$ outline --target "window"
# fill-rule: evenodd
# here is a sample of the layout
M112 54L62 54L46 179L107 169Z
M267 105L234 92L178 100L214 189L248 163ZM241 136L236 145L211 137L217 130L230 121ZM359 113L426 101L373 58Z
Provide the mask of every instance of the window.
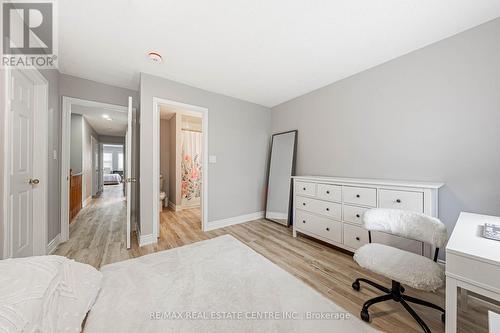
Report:
M118 156L118 169L119 171L123 171L124 161L123 157L124 159L123 153L119 153Z
M107 173L111 173L111 172L113 168L113 158L112 153L103 153L103 168L106 174Z

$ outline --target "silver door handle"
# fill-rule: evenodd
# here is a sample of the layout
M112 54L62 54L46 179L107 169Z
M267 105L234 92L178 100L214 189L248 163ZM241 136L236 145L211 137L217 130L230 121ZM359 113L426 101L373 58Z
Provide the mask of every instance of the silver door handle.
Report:
M36 185L40 183L39 179L34 178L36 179L31 179L29 180L29 184L34 185Z
M125 182L126 181L128 183L135 183L136 182L136 178L126 178Z

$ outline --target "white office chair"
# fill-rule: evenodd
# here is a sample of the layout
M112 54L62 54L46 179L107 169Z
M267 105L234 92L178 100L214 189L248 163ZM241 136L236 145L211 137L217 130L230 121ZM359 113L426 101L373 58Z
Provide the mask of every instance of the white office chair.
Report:
M385 295L376 297L365 302L361 311L361 317L364 321L369 322L368 308L374 304L389 300L400 302L403 306L417 322L425 332L431 332L427 325L410 306L408 302L418 304L436 309L442 312L441 318L443 322L445 318L444 309L429 302L406 295L404 288L401 284L425 291L434 291L444 284L444 270L437 262L439 248L445 245L447 237L446 227L439 219L413 212L391 209L371 209L364 214L364 226L368 230L370 243L363 246L356 251L354 259L360 266L391 279L392 283L391 289L387 288L367 279L361 278L356 279L352 285L353 289L360 291L360 282L366 283L386 293ZM372 243L371 231L379 231L420 241L431 245L435 248L433 260L417 254L382 244Z

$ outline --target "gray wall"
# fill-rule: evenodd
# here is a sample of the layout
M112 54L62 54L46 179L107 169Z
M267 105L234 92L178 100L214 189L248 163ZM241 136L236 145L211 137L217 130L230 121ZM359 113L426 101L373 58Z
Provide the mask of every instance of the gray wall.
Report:
M60 228L60 148L60 113L59 84L59 72L55 69L51 70L40 70L41 74L46 78L49 84L48 87L48 139L48 215L48 240L49 242L60 233Z
M163 184L162 191L166 192L168 197L169 193L169 185L170 179L169 181L170 153L171 152L170 145L170 120L161 119L160 124L160 172L163 176Z
M77 114L71 114L71 133L70 156L70 167L74 174L82 173L82 202L85 202L86 199L91 196L92 182L92 157L91 136L98 140L99 136L91 126L84 116Z
M209 155L217 155L217 164L209 164L209 197L208 218L209 222L221 219L262 211L264 206L264 196L270 129L270 112L268 108L222 95L210 92L150 75L142 72L140 92L140 184L141 188L140 207L141 235L152 234L152 217L153 205L158 203L152 201L153 190L152 185L152 135L153 131L152 116L152 97L158 97L209 108Z
M78 98L93 101L118 105L127 106L129 96L133 96L133 106L137 108L139 104L138 99L139 95L137 91L127 89L113 86L64 74L60 74L59 81L60 82L59 95L64 96Z
M76 114L71 114L71 126L70 159L70 169L72 169L73 174L78 174L82 172L83 162L83 119L82 115Z
M91 139L92 135L98 141L98 135L84 116L82 126L83 124L82 139L82 170L83 174L82 183L82 201L84 201L92 196L92 176L93 172L92 167L92 150Z
M298 175L328 175L438 181L444 181L447 185L439 191L439 216L447 224L450 235L460 211L500 215L500 105L500 18L406 55L280 105L272 109L272 131L276 132L292 129L299 129L297 168Z
M169 201L176 205L180 206L181 202L181 195L180 191L181 187L181 173L180 169L181 157L180 142L181 120L181 114L175 114L170 120L170 124L169 128L170 134L170 149L171 157L169 160Z

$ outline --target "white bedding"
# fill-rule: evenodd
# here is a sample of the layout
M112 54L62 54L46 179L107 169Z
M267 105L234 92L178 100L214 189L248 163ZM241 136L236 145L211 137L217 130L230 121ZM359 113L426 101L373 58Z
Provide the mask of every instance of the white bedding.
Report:
M372 328L344 310L293 276L229 235L219 237L182 247L156 253L102 267L103 279L100 294L86 321L84 332L274 332L377 332ZM339 316L347 319L304 320L308 312L319 312L331 317ZM278 317L288 316L290 319L271 320L255 320L257 316Z
M103 177L104 184L120 184L122 179L120 175L118 174L104 174Z
M19 332L28 333L51 332L79 332L84 318L96 299L100 286L102 274L92 267L60 256L36 256L34 257L0 260L0 332Z

